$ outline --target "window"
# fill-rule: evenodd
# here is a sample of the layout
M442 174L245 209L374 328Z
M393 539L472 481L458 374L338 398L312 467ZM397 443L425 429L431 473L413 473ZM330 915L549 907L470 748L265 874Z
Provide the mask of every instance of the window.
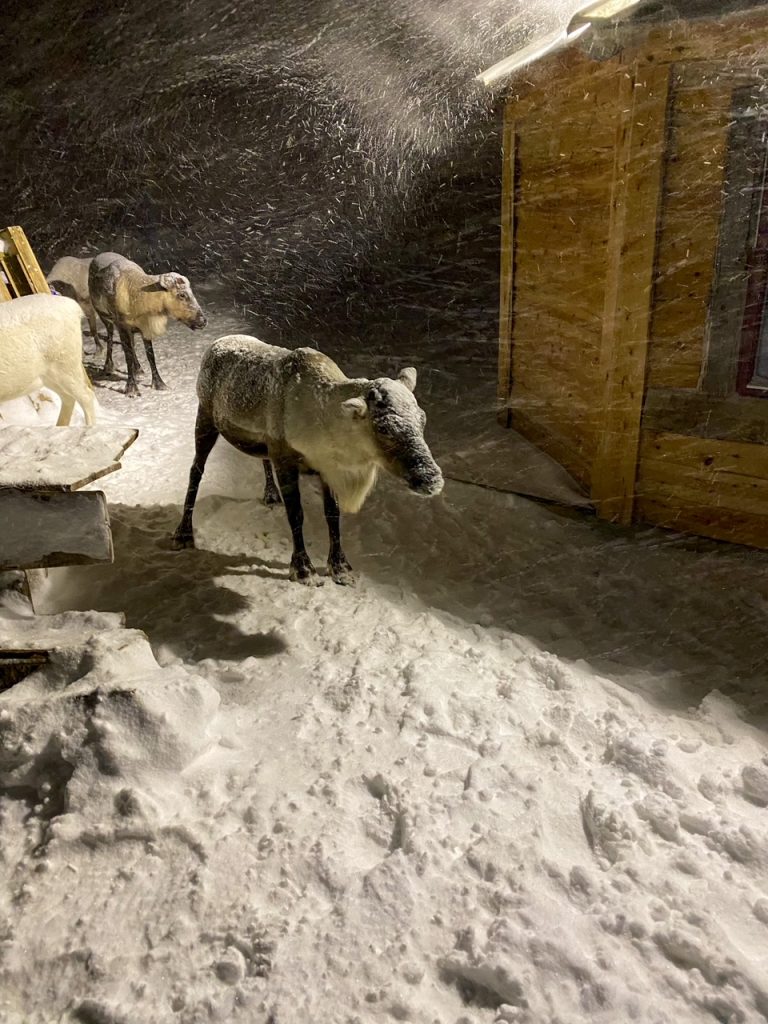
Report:
M758 180L754 190L753 213L751 218L746 257L747 280L741 346L738 369L737 391L742 394L768 397L768 162L766 158L766 144L768 132L768 125L763 125L760 134L762 158Z

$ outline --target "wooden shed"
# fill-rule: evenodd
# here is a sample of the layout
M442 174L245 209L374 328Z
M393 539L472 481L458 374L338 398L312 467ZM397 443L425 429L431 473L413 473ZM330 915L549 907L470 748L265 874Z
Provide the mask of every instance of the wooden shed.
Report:
M595 24L572 44L523 68L509 80L504 118L499 374L500 418L561 463L586 488L602 518L623 523L640 521L768 548L768 7L724 3L676 3L676 17L641 2L625 20Z

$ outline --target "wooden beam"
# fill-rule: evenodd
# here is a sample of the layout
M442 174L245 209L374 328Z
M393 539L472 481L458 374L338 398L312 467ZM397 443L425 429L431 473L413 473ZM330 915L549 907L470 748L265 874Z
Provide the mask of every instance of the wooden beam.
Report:
M5 229L14 247L19 264L32 292L37 293L50 294L50 288L22 228L18 226L12 226Z
M760 397L751 397L734 394L723 397L711 395L693 390L655 388L647 390L642 421L643 429L702 438L717 439L768 445L768 401Z
M749 444L643 430L642 452L638 486L637 512L640 518L665 526L734 542L768 547L768 447L762 444Z
M501 212L499 338L498 373L498 419L501 425L509 428L511 421L508 405L512 384L512 362L514 294L515 246L516 134L511 103L505 103L503 115L502 185Z
M602 518L628 524L632 519L647 357L656 248L657 221L667 129L667 108L670 68L633 66L620 75L616 153L608 244L607 276L600 363L603 392L595 397L604 413L592 475L592 494Z

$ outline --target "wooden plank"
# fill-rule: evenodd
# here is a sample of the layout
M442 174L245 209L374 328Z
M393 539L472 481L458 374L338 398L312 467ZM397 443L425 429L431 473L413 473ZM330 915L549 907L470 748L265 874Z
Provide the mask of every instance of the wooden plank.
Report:
M616 60L600 61L594 60L574 46L543 58L511 78L508 85L508 98L514 105L514 116L516 120L529 116L534 123L547 119L550 106L557 106L562 100L573 109L573 104L568 102L571 98L590 99L594 90L599 89L604 82L614 78L619 64Z
M637 489L637 517L662 525L734 542L768 547L768 447L761 444L751 444L643 431L640 470Z
M708 439L666 433L643 432L642 444L642 462L663 463L683 468L693 468L703 474L720 473L733 474L738 476L768 479L768 449L766 445ZM641 472L645 472L645 466L641 464Z
M594 398L599 372L600 335L604 305L606 258L616 116L616 68L600 67L587 73L580 67L573 80L562 81L542 98L542 105L517 124L517 172L515 226L514 379L509 403L515 428L561 463L583 482L588 481L596 444Z
M768 516L768 479L717 472L705 474L695 468L687 468L659 463L650 463L641 473L638 479L637 497L647 497L651 500L710 510L717 509L726 509L737 512Z
M592 476L592 494L601 517L628 524L632 520L650 320L651 298L655 263L657 215L665 145L669 68L642 69L636 67L620 76L618 103L621 113L617 129L616 158L608 248L608 268L601 352L602 395L596 396L604 412Z
M704 438L768 445L768 403L765 399L734 394L722 398L691 390L663 389L648 389L646 396L642 424L645 430Z
M510 104L505 104L503 129L500 272L499 338L497 395L500 407L497 416L501 425L509 427L510 419L507 404L512 386L513 372L512 352L513 348L514 283L515 263L515 235L516 133Z
M22 228L18 226L11 226L6 229L7 234L16 250L16 254L26 279L32 291L36 293L50 294L50 288Z
M644 496L637 499L637 519L678 531L692 533L720 540L762 548L768 548L768 517L717 509L708 510L692 506L666 503L661 500L653 500Z
M120 459L139 434L135 428L98 426L30 427L9 425L0 429L0 488L14 488L20 490L42 489L67 491L74 490L120 468Z
M66 565L111 562L113 558L112 540L105 495L98 491L54 492L0 489L0 520L3 524L0 540L0 570L15 568L27 569Z

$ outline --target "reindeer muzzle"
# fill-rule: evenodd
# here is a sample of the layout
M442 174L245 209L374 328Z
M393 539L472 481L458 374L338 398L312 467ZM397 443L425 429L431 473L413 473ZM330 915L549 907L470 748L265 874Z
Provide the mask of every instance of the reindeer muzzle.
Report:
M433 466L421 467L412 470L406 474L405 481L410 490L421 496L428 497L437 496L444 488L444 478L438 466L434 464Z

